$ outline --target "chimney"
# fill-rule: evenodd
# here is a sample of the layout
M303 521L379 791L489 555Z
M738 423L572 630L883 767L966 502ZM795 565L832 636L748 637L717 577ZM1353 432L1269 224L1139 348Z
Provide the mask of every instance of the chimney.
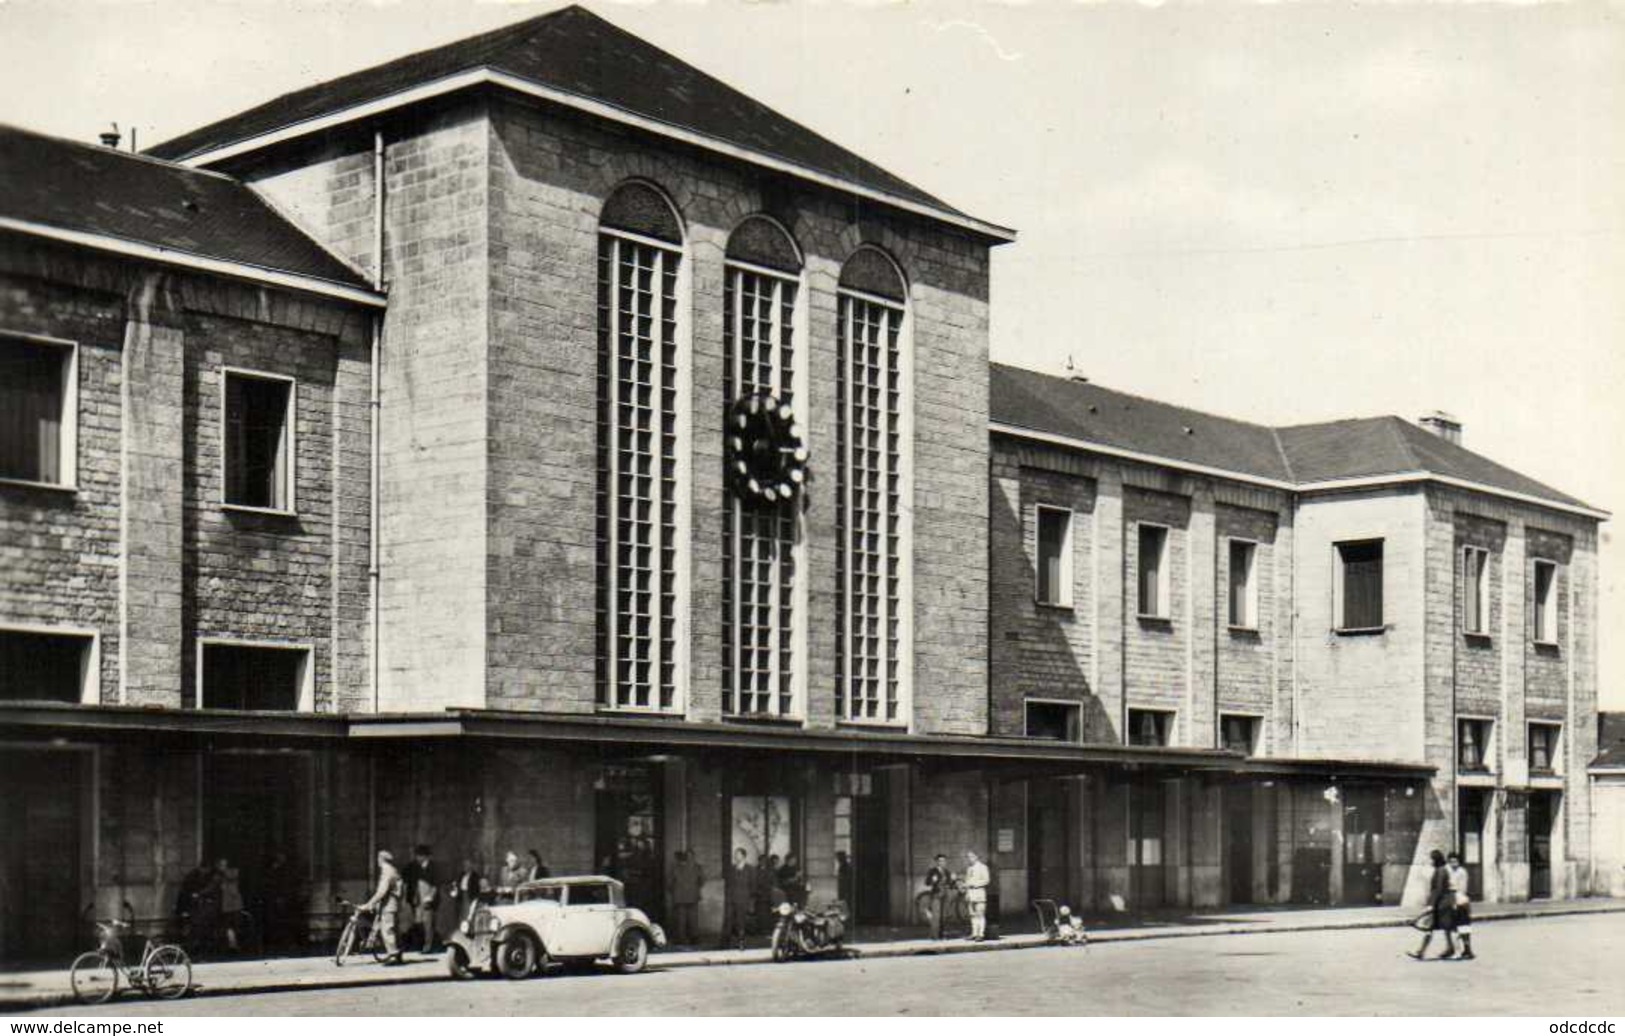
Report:
M121 134L116 123L111 123L111 129L100 133L100 143L107 147L115 149L119 147L121 139Z
M1431 414L1421 417L1418 422L1421 426L1436 435L1456 445L1460 445L1462 440L1462 425L1455 417L1443 411L1435 410Z

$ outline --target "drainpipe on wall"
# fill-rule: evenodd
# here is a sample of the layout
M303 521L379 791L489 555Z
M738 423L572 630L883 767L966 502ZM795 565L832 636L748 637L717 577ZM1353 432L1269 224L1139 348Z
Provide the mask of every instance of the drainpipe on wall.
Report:
M373 315L370 355L369 426L370 439L369 456L369 563L368 567L370 622L370 676L373 713L380 712L380 647L381 635L379 594L381 585L379 540L380 526L380 365L382 350L384 312ZM381 131L374 134L373 153L374 193L373 288L381 294L384 290L384 143Z

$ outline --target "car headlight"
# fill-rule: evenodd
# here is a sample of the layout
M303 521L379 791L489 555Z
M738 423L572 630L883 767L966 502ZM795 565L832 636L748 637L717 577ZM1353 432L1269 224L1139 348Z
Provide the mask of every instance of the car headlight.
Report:
M793 905L788 902L784 902L779 905L778 912L781 916L790 916L794 911Z
M665 931L661 925L651 923L651 931L656 947L662 948L667 945L667 936Z
M794 916L795 922L799 924L806 922L806 914L798 911Z

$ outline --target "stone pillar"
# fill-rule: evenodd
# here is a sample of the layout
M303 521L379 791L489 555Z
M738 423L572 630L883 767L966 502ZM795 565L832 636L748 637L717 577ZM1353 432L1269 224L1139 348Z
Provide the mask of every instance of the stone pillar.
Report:
M1121 743L1125 740L1124 611L1127 590L1124 584L1124 542L1123 487L1120 470L1115 465L1102 465L1098 475L1094 522L1093 578L1094 624L1097 649L1094 653L1091 681L1101 705L1115 727L1111 740Z
M130 300L123 353L122 404L123 416L121 508L121 557L119 703L179 707L197 704L182 700L183 654L182 600L183 596L182 537L184 490L190 479L184 471L183 408L184 333L173 324L173 308L158 274L147 276Z
M1186 724L1184 745L1197 748L1213 748L1217 745L1216 663L1218 627L1217 548L1217 528L1213 490L1208 483L1199 483L1192 495L1187 554L1188 570L1186 602L1188 636L1186 640Z

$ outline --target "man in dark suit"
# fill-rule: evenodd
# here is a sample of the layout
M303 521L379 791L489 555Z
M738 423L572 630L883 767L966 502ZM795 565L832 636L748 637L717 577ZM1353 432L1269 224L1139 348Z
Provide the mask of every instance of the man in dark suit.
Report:
M749 918L751 914L756 893L757 877L757 868L749 863L746 849L735 849L732 865L725 876L725 907L722 933L723 945L743 948Z

